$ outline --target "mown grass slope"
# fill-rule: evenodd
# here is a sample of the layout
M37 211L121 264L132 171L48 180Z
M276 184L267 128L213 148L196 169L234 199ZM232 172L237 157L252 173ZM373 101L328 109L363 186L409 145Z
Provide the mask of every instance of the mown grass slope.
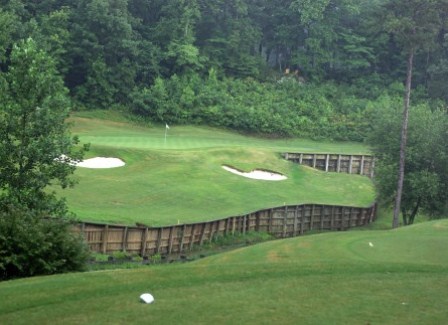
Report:
M374 200L374 190L370 180L365 177L323 172L296 165L281 158L280 151L323 151L356 153L368 150L359 144L323 143L297 139L285 140L274 140L250 137L212 128L184 126L180 127L170 126L166 143L164 138L165 127L143 127L120 121L118 116L115 120L108 120L75 116L72 120L74 134L78 134L83 142L91 142L91 150L87 157L101 156L122 158L127 166L110 169L95 169L77 168L76 177L80 182L75 188L57 192L67 198L69 208L82 220L129 224L137 222L153 226L204 221L242 214L261 209L288 204L312 203L357 206L369 206ZM246 171L258 168L276 171L287 176L288 180L276 182L248 179L230 173L221 168L225 164Z
M0 323L8 324L203 324L445 324L448 319L448 312L446 308L448 280L448 220L440 220L394 230L380 231L356 231L320 234L269 242L202 259L193 263L155 266L134 270L106 271L31 278L0 283L0 291L5 298L0 305ZM151 292L157 300L151 306L139 302L139 294Z

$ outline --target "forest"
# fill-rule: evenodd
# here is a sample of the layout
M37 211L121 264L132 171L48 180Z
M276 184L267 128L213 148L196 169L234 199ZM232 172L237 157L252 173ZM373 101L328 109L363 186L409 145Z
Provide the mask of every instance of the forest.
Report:
M176 124L207 124L273 136L300 136L341 140L364 141L371 128L370 121L377 110L378 102L392 102L403 95L407 56L406 45L412 28L396 26L397 22L416 24L422 31L414 58L413 81L413 101L425 103L435 109L447 101L448 56L447 1L363 0L280 0L276 1L258 0L86 0L75 1L59 0L32 1L27 0L0 0L0 68L7 72L10 52L15 44L30 37L53 60L69 91L74 109L121 109L147 120ZM412 22L405 20L415 14L411 10L427 12L426 16Z

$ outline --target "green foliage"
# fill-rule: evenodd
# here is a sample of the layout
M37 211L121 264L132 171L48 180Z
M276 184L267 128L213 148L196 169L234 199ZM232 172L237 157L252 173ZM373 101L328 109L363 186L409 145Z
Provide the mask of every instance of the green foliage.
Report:
M49 219L42 215L26 209L14 207L2 203L0 213L0 280L5 280L15 278L78 271L83 270L89 254L87 246L71 230L71 222L64 219Z
M73 149L78 142L77 137L71 138L65 120L68 116L69 103L62 80L57 74L54 61L42 51L31 38L15 45L9 57L10 63L7 72L0 74L0 238L1 256L0 267L2 279L41 274L50 274L80 269L85 260L85 252L79 240L70 234L69 222L58 219L43 219L51 217L62 217L67 215L65 201L56 197L54 192L48 191L48 185L57 185L63 188L72 186L75 182L69 177L74 171L75 167L67 162L71 159L82 159L83 149Z
M71 156L74 160L82 156L82 150L73 150L73 146L78 142L77 138L71 138L64 120L68 116L69 102L61 79L56 73L54 62L42 51L38 49L34 41L29 40L14 47L10 57L9 71L0 75L1 86L0 137L0 197L8 197L24 206L34 209L47 210L52 204L47 207L45 198L54 201L53 195L44 191L47 185L57 183L64 188L74 184L68 176L73 173L75 167L60 161L61 155ZM49 211L51 215L57 211Z
M217 78L213 68L206 80L195 74L184 75L180 77L175 75L169 79L157 78L154 85L150 88L136 89L132 94L132 113L148 116L155 121L182 124L192 123L226 127L245 132L277 136L299 136L304 137L362 141L368 129L367 112L366 108L369 101L360 99L354 96L346 97L340 95L348 89L331 84L320 86L309 84L302 84L294 78L284 78L274 83L260 83L253 79L243 79Z
M437 109L432 111L425 105L418 105L410 109L410 115L409 128L405 167L405 176L401 210L404 224L412 223L420 208L430 216L435 217L447 215L448 189L447 167L448 149L447 143L448 117L445 110ZM386 202L391 202L395 196L399 148L399 138L401 123L401 106L399 100L381 107L373 122L373 131L369 140L378 159L375 173L378 191L381 199Z

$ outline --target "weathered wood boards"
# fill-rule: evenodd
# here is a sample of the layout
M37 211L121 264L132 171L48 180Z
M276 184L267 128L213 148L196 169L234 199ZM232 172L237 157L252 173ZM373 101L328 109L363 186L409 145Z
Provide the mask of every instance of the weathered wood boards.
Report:
M353 227L365 225L373 221L377 215L375 205L367 208L321 205L307 204L306 205L284 206L254 212L240 216L235 216L224 219L192 224L186 224L158 227L135 227L88 223L79 223L73 230L82 234L91 251L103 253L110 253L116 251L124 251L145 256L157 254L167 254L180 253L191 249L196 245L202 245L211 241L218 236L229 235L252 231L267 232L278 238L283 238L301 235L308 231L345 230Z
M304 165L328 172L334 172L354 174L364 175L372 178L374 174L374 157L369 155L352 155L330 154L299 153L298 153L284 153L283 157L288 160Z

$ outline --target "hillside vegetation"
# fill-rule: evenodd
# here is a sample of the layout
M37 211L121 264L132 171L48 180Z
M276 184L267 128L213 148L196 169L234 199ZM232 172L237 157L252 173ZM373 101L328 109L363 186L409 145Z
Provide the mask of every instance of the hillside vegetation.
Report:
M83 323L106 324L154 324L270 324L274 323L287 324L443 324L448 318L445 305L448 282L448 255L444 249L448 244L448 220L439 220L420 224L396 230L378 231L354 231L313 235L269 242L202 259L191 263L153 266L135 270L118 270L39 277L0 283L0 290L6 298L0 306L0 323L7 324L72 324ZM153 305L139 303L139 295L145 292L151 292L156 299Z

